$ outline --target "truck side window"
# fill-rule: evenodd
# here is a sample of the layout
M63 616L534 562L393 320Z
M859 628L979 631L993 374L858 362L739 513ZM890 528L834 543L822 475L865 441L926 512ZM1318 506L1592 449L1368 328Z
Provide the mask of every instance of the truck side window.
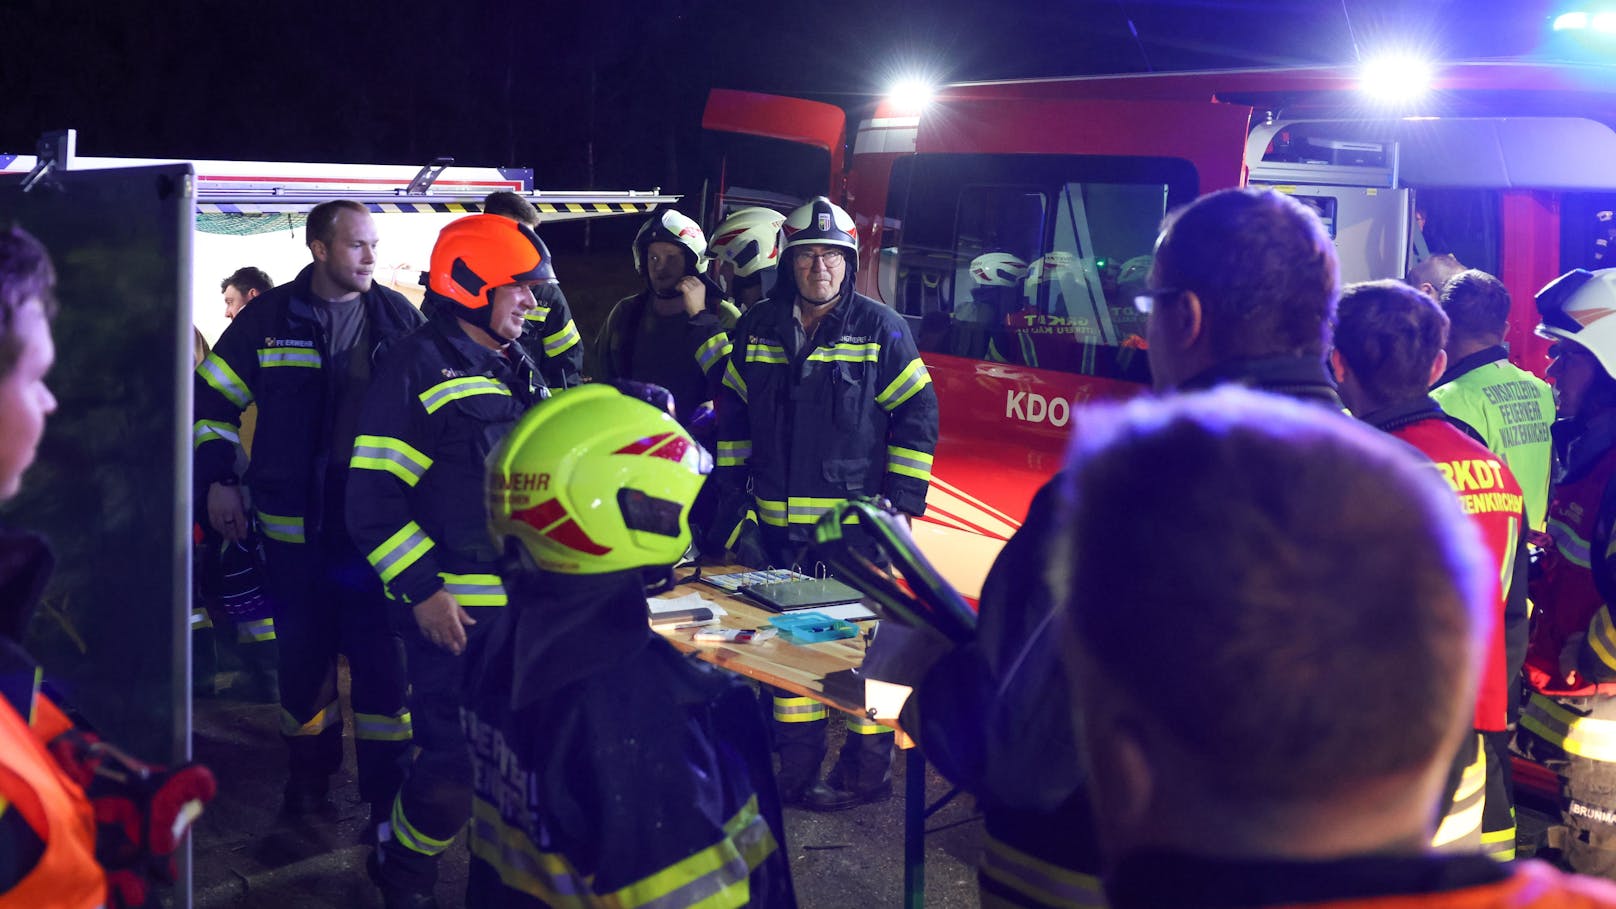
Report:
M883 266L892 269L893 305L916 323L916 336L923 351L1133 381L1145 381L1144 316L1133 308L1133 298L1144 289L1155 238L1169 206L1193 198L1196 180L1188 163L1164 160L1042 155L938 155L903 158L893 170L894 185L904 176L904 192L890 194L886 222L903 224L901 239L884 233Z

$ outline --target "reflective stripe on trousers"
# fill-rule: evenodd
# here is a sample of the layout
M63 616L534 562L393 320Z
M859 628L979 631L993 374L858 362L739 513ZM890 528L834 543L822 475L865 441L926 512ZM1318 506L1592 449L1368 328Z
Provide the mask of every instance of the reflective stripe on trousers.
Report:
M1530 732L1570 755L1608 763L1616 763L1616 721L1597 719L1582 715L1544 695L1534 692L1529 699L1519 721L1521 729Z
M239 643L258 643L276 640L273 617L263 619L238 622L236 626L236 638Z
M411 718L409 711L405 710L396 715L371 714L355 712L354 717L356 739L365 740L397 742L410 740L412 735Z
M1472 733L1476 747L1474 759L1465 766L1448 810L1432 840L1432 846L1442 851L1476 851L1480 849L1486 778L1486 750L1479 734Z
M332 726L341 723L340 705L334 701L320 710L315 716L305 722L300 722L282 707L281 712L281 733L286 736L317 736Z
M1015 849L990 835L986 835L979 873L1016 894L1014 903L985 889L981 894L982 907L1031 907L1055 909L1096 909L1107 905L1099 877L1056 865Z
M773 717L777 722L792 723L803 723L825 720L828 716L826 706L812 698L802 697L773 697Z
M452 842L452 836L447 839L437 839L420 832L407 818L403 809L402 791L394 800L390 817L390 829L395 840L410 850L423 855L436 856L446 850Z
M610 894L596 894L563 854L541 852L521 831L505 823L493 806L479 797L473 803L470 844L472 854L495 868L506 887L535 897L555 907L611 906L620 909L669 909L699 905L705 907L738 907L750 904L749 874L777 850L777 843L760 812L755 794L724 826L725 838Z

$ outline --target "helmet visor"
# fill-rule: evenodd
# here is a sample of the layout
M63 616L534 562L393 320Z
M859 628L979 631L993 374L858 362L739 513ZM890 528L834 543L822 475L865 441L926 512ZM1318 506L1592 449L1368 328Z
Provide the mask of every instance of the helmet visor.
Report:
M683 506L677 501L655 497L637 489L621 489L618 494L618 502L626 527L631 530L647 532L668 537L678 537L682 532L682 519Z

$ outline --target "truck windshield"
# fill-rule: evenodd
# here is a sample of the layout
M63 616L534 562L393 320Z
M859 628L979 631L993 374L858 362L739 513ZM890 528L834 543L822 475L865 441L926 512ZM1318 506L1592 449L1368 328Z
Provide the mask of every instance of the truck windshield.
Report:
M881 242L881 290L887 301L916 322L921 350L1102 377L1145 381L1144 318L1130 303L1144 287L1156 234L1169 206L1194 195L1195 175L1186 162L1077 156L987 155L924 155L901 159L895 167Z

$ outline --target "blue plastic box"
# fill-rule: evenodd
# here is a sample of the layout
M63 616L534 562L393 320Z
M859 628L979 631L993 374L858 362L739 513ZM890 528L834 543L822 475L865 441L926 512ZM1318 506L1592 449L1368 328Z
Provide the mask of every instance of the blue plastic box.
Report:
M859 634L857 626L848 621L831 617L822 613L810 612L792 613L771 617L769 621L791 642L803 644L854 638Z

